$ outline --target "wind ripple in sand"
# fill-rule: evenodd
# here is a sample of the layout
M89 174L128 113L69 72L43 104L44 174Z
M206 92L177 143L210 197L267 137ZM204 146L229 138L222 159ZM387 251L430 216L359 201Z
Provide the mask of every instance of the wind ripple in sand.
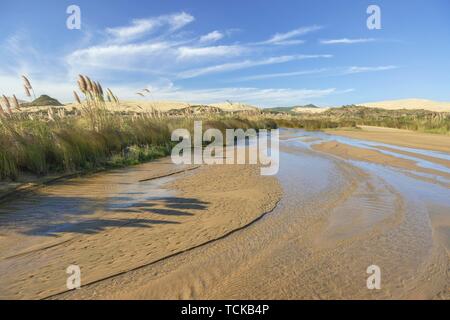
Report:
M257 219L261 214L272 209L279 198L280 192L277 180L272 177L260 177L258 166L222 166L204 167L197 170L194 176L188 167L179 180L174 181L174 177L151 180L151 176L166 174L171 175L173 165L157 162L68 181L42 189L36 195L10 203L2 208L0 230L6 239L1 243L2 258L0 262L0 297L5 298L44 298L66 291L66 268L73 264L80 266L84 285L113 277L214 240ZM162 184L166 189L169 182L177 192L162 189Z
M449 298L449 257L445 241L448 234L449 190L437 184L408 175L398 168L361 161L348 160L312 151L308 144L318 139L306 139L298 144L298 136L306 134L296 131L286 131L283 135L279 180L284 190L283 198L274 210L255 223L226 237L161 261L53 297L57 299L97 298L104 299L187 299L198 298L219 299L303 299L328 299ZM373 264L380 266L382 273L382 290L368 290L366 286L367 267Z
M380 172L357 167L351 163L317 154L286 139L283 143L279 177L284 189L283 198L275 210L256 223L226 238L147 267L114 278L55 298L77 298L190 299L194 298L225 299L377 298L414 298L447 297L448 287L448 256L442 246L434 240L426 204L414 195L421 186L410 183L400 172L398 177L394 177L392 172ZM374 263L382 268L382 290L368 290L366 286L366 268ZM403 190L404 184L408 185L413 191ZM393 183L389 178L397 179L399 183ZM444 200L444 207L448 208L450 204Z

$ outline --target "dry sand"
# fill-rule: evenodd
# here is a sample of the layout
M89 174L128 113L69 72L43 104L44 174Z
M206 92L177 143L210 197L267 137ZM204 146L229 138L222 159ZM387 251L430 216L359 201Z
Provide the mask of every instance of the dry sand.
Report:
M450 135L445 135L421 133L413 131L397 129L377 127L367 126L360 126L361 130L349 130L343 129L327 130L328 133L335 135L358 139L361 139L397 145L412 148L416 148L450 153Z
M410 98L412 99L403 99L382 101L376 102L362 103L356 104L358 105L377 108L381 108L390 110L403 109L412 109L410 110L418 109L422 109L439 112L450 112L450 102L446 102L436 101L424 99Z
M41 189L34 195L2 205L0 219L0 299L21 298L45 298L54 294L66 291L66 268L72 264L79 265L82 271L82 283L86 285L146 265L221 237L250 223L273 208L281 196L281 190L275 177L261 177L258 166L228 165L202 167L163 179L149 180L153 177L176 172L174 166L167 159L122 170L117 170L88 177L73 179ZM162 184L173 191L161 191Z

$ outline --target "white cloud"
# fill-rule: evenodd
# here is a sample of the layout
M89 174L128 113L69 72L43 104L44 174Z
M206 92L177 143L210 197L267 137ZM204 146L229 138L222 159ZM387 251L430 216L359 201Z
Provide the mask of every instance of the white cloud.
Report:
M339 90L335 88L315 89L269 88L241 87L233 87L202 89L188 89L177 87L169 81L161 81L154 83L147 83L141 82L137 83L115 84L101 83L110 88L123 101L136 99L135 91L141 88L148 87L152 92L152 99L159 100L175 100L193 103L210 103L223 102L227 100L252 104L259 106L275 106L292 105L303 102L311 102L317 99L324 98L332 95L343 94L353 91L353 89ZM55 79L39 79L33 78L32 82L37 94L48 94L62 102L69 102L73 101L72 91L76 89L76 79L68 80L55 81ZM19 76L15 77L0 74L0 87L6 87L10 88L11 92L4 92L8 95L16 94L19 99L27 100L23 93L22 81Z
M107 28L106 31L109 35L110 34L116 38L135 38L151 31L155 29L157 25L156 21L153 19L136 19L138 20L133 20L131 25L129 26L113 28Z
M199 41L202 43L215 42L223 38L225 36L222 33L216 30L200 37Z
M281 41L273 43L271 44L278 45L293 45L302 44L306 42L303 40L297 39L295 40L289 40Z
M194 21L196 19L191 15L187 13L183 12L181 12L183 13L166 16L167 17L166 19L171 28L171 30L177 30Z
M205 58L208 57L223 57L221 56L229 57L236 56L240 55L248 50L242 46L237 45L233 45L229 46L222 45L222 46L197 47L182 47L178 48L177 58L180 59Z
M354 89L342 90L337 90L336 88L318 89L265 88L241 87L237 88L233 87L231 88L220 88L208 89L190 90L175 88L163 89L165 88L153 89L155 99L160 100L174 100L187 101L193 103L209 103L222 102L228 100L252 104L259 106L276 106L291 105L303 102L311 102L311 100L322 98L335 94L343 94L351 91Z
M326 76L338 76L351 74L371 72L375 72L391 70L399 68L397 66L390 65L386 66L364 67L359 66L331 68L326 68L307 70L288 72L278 73L262 74L244 77L234 79L234 81L247 81L267 79L273 78L286 77L298 76L316 74L322 74Z
M329 70L330 69L323 68L321 69L316 69L299 71L289 72L280 73L262 74L245 77L240 77L242 78L235 79L235 81L246 81L259 80L275 78L283 77L287 77L298 76L316 74L323 73Z
M149 83L127 83L127 85L108 85L119 98L123 101L136 99L135 91L139 88L149 88L152 93L151 99L157 100L182 101L194 104L200 103L204 104L222 102L228 100L262 106L280 106L290 104L295 104L301 102L309 102L330 96L343 94L354 91L351 89L340 90L335 88L271 88L241 87L224 87L200 89L196 89L184 88L177 86L169 80L165 79L159 79L158 81Z
M106 29L106 32L115 38L115 40L122 41L132 40L143 36L154 31L158 28L163 26L167 26L171 32L179 29L192 22L195 20L193 16L184 12L176 13L177 14L165 15L144 19L136 19L132 21L131 25Z
M333 55L323 54L325 55L291 55L272 57L264 59L258 60L247 60L236 62L227 63L218 65L195 69L184 71L179 73L179 78L191 78L203 75L214 73L224 72L238 70L257 66L275 64L283 63L296 60L310 59L321 58L329 58Z
M370 38L361 38L355 39L343 38L341 39L322 40L319 42L322 44L349 44L364 43L376 41L376 39Z
M172 44L165 42L158 42L154 43L147 43L120 45L115 45L95 46L84 49L77 50L66 57L66 61L73 69L77 69L81 67L102 68L120 70L130 70L141 67L143 69L148 66L145 59L154 56L162 56L171 49Z
M130 25L106 29L107 33L113 37L90 47L75 50L64 58L69 68L69 75L84 72L91 74L110 73L116 71L121 71L150 74L177 79L186 79L208 74L237 70L257 66L275 64L296 60L319 58L328 58L332 55L287 55L272 57L262 57L258 59L250 59L234 62L227 62L231 58L245 55L255 50L252 44L218 45L193 45L196 39L186 40L182 31L171 35L170 31L177 30L194 21L194 17L189 14L183 12L178 14L164 15L147 19L134 19ZM320 25L299 28L285 33L277 33L264 43L268 45L283 45L303 43L303 40L294 38L321 29ZM197 44L203 44L220 40L226 34L216 30L197 38ZM137 40L145 35L158 31L159 35L151 40ZM260 56L264 54L264 50L262 49L257 52ZM211 66L211 61L217 63ZM180 40L175 43L174 38Z
M285 33L277 33L268 40L263 42L263 43L268 44L290 44L303 43L301 42L297 42L300 40L296 40L296 43L289 39L300 36L319 30L323 28L322 26L312 25L314 26L303 27L295 29Z
M399 67L397 66L392 65L388 65L386 66L364 67L354 66L350 67L345 70L344 70L343 74L352 74L370 72L374 72L391 70L396 69Z
M202 64L211 59L235 57L239 56L248 51L245 47L236 45L226 46L218 46L198 47L182 46L178 43L172 42L153 42L149 43L121 44L100 45L74 51L66 57L66 61L70 68L74 70L92 68L99 68L107 70L113 70L136 71L143 73L168 73L168 75L181 68L188 62L192 65Z

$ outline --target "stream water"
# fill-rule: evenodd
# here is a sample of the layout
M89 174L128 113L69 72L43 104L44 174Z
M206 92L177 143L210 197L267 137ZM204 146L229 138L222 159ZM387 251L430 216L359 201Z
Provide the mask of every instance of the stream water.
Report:
M161 261L56 297L61 298L106 298L169 299L187 298L266 299L413 298L449 298L450 278L450 190L443 185L420 179L421 175L385 165L343 159L312 150L311 145L326 141L335 141L361 148L372 149L393 156L414 161L419 166L449 173L448 167L409 154L416 154L450 161L449 154L340 137L317 132L306 132L299 130L281 130L279 178L283 190L282 199L274 210L246 228L219 240ZM128 182L130 176L146 174L129 169L116 175L101 176L87 183L81 181L56 187L59 195L63 189L66 196L50 198L28 197L0 207L0 233L3 244L0 258L5 259L15 253L33 249L35 245L26 237L40 233L57 233L53 226L55 221L66 221L57 228L70 228L100 206L113 211L116 207L124 208L143 198L172 196L170 191L160 188L169 178L153 180L139 186ZM365 282L369 276L366 271L370 265L380 266L381 274L381 290L369 290ZM20 241L9 242L8 234L20 230L25 234ZM0 272L4 275L3 268L12 266L0 263ZM78 202L77 198L87 196L89 201ZM450 183L443 177L438 177L442 183ZM378 146L388 147L389 151L379 149ZM408 155L394 151L407 151Z

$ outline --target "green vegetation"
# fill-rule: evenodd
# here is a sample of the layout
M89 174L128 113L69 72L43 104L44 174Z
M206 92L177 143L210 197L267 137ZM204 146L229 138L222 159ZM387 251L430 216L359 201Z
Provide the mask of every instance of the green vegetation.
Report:
M61 173L137 164L170 154L173 144L171 137L171 131L177 128L193 128L194 118L156 118L150 115L142 115L138 117L131 115L122 115L106 112L100 109L88 115L58 118L55 114L52 121L15 117L1 120L0 129L0 179L15 179L23 172L39 175L44 175L50 173ZM222 130L229 128L256 129L276 127L275 122L268 120L253 120L222 116L203 118L205 128L216 128Z
M292 110L296 107L276 107L272 108L265 108L263 111L263 112L268 113L275 113L273 114L282 113L291 113L295 112Z
M307 104L309 105L300 105L289 107L283 107L267 108L263 110L263 112L268 113L276 113L274 114L281 113L286 113L290 114L291 113L295 113L294 109L301 108L320 108L312 104Z
M430 133L445 134L450 134L450 113L446 113L423 110L410 110L406 109L396 110L390 110L351 105L338 108L332 108L320 113L292 113L281 116L276 112L272 112L265 110L265 114L274 118L279 126L303 128L307 130L319 130L328 128L349 127L355 127L359 125L365 125L404 129Z
M362 107L353 105L330 109L321 113L279 113L280 108L267 109L262 112L245 112L236 114L226 113L216 108L201 106L190 107L176 111L164 113L155 110L136 112L129 112L114 110L120 104L119 99L107 88L104 93L101 85L85 76L80 76L78 82L81 95L74 91L74 96L78 106L70 111L57 106L59 102L44 95L34 101L47 106L52 105L56 106L33 112L19 109L17 100L14 95L13 107L17 109L14 113L8 99L4 95L5 111L0 105L0 180L17 179L23 172L40 176L52 173L64 173L137 164L170 154L173 143L171 139L171 132L177 128L189 128L192 132L194 120L203 120L203 129L214 128L221 130L242 128L271 129L279 127L300 128L307 130L318 130L330 128L348 127L355 128L359 125L370 125L446 134L450 133L450 114L419 110L388 110ZM24 78L27 93L32 87L28 80ZM309 105L304 107L312 108L316 106Z
M356 122L348 120L335 121L326 119L304 119L298 116L289 119L277 118L279 119L274 119L276 123L279 127L292 128L300 128L309 131L313 131L327 129L335 128L346 127L356 128Z
M59 101L47 95L41 95L40 97L29 103L23 103L22 102L21 107L40 106L64 106Z
M410 130L433 133L446 134L450 133L450 113L446 113L423 110L410 110L406 109L396 110L388 110L377 108L371 108L351 105L328 110L322 114L322 117L332 119L338 119L338 121L354 121L358 125L366 125L386 127Z

